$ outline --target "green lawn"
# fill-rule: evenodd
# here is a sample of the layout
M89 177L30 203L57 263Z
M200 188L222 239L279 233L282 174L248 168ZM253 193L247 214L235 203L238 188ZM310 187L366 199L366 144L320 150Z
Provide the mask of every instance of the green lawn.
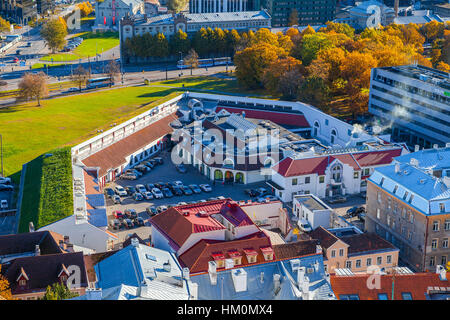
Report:
M45 64L43 63L36 63L32 65L32 69L40 69L45 67ZM46 65L48 65L48 68L63 66L65 65L61 63L53 63L55 64L50 63Z
M98 33L88 32L73 35L85 39L81 44L70 53L62 53L47 55L39 60L46 61L51 61L52 57L54 62L74 61L80 59L80 58L95 57L96 53L100 54L113 48L119 45L119 38L118 33L112 32Z
M16 106L0 109L0 132L3 136L4 168L6 176L12 175L20 171L23 164L52 149L66 145L73 145L87 139L96 134L98 129L108 129L112 123L119 123L126 120L148 108L148 103L166 97L174 91L183 90L207 90L216 88L221 91L235 92L239 90L235 81L224 80L202 77L175 81L170 81L153 84L149 86L140 86L106 90L84 94L46 100L41 102L42 106L37 107L35 102L25 103ZM170 85L170 87L162 87L157 85ZM184 82L186 88L181 88Z
M56 149L49 152L48 155L42 155L32 161L27 165L27 169L22 202L21 215L19 225L19 232L27 232L29 227L29 222L32 221L36 229L63 218L72 214L73 210L72 175L70 149L71 148L67 147L66 148Z

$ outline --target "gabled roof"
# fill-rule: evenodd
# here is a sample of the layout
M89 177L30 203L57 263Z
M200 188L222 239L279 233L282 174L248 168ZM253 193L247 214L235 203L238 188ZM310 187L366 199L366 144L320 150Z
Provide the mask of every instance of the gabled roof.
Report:
M11 290L13 294L28 292L32 290L35 291L45 291L46 287L60 281L58 280L62 265L69 266L73 265L80 268L80 287L88 287L87 281L85 265L82 252L71 253L53 254L37 256L18 258L12 261L11 264L4 265L1 271L11 285ZM20 291L16 282L16 278L25 271L28 278L26 291Z
M376 234L374 233L364 233L360 234L339 237L342 241L349 245L348 251L348 255L356 254L364 252L368 252L380 250L398 250L396 247Z
M103 177L110 170L118 167L125 163L125 158L140 149L146 146L150 143L172 132L173 130L169 124L176 119L178 118L175 112L138 131L128 136L97 152L81 161L88 167L98 167L99 169L98 178Z
M59 253L63 252L59 245L59 240L64 240L63 236L57 233L50 231L37 231L35 232L0 236L0 256L3 256L31 252L35 252L35 246L39 244L40 250L40 254L42 255Z
M284 159L274 166L273 170L277 172L281 175L286 177L306 175L315 173L319 175L324 175L326 169L331 162L328 156L324 157L317 157L302 159L293 159L289 157Z
M310 233L311 238L314 239L319 240L319 244L324 248L328 248L330 247L338 241L340 240L339 238L321 226L319 226L311 232Z
M303 240L295 242L289 243L284 244L274 245L273 246L274 253L277 259L290 259L299 257L316 253L316 247L319 243L319 241L315 239L310 240Z
M360 167L376 166L390 164L393 160L394 157L400 156L402 152L402 147L397 149L385 150L377 151L373 151L357 153L353 153L353 156L358 163Z
M415 273L413 274L396 274L394 280L392 274L380 276L380 289L373 288L369 289L367 285L367 281L370 274L364 274L348 276L343 276L331 275L331 283L332 289L338 299L343 295L357 294L360 300L379 300L378 295L380 293L387 294L389 300L392 300L392 295L393 279L394 281L394 300L402 300L402 293L410 293L413 300L426 300L427 287L450 287L449 281L444 281L440 280L439 275L434 273Z
M242 266L250 265L244 253L244 249L250 248L256 251L257 255L257 264L265 261L261 251L261 247L271 246L270 240L264 232L260 231L260 232L238 239L229 241L215 240L210 240L202 239L182 254L179 257L180 262L185 266L189 268L191 273L207 272L208 268L208 262L213 261L212 254L222 254L226 259L230 258L229 251L236 251L240 253L242 257Z

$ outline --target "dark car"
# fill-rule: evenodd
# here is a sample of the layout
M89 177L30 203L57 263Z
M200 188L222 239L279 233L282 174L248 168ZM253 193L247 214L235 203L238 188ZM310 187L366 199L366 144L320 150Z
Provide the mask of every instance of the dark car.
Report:
M125 188L129 196L130 195L134 195L132 194L136 193L136 188L132 186L126 186Z
M162 193L163 193L164 197L168 198L173 197L173 193L171 192L169 188L165 187L161 189Z
M149 183L144 186L148 189L147 190L151 192L153 188L157 187L153 184L151 183Z
M134 221L134 225L137 226L144 226L145 224L145 222L143 218L141 217L137 217Z
M134 226L133 222L129 219L124 219L122 223L122 224L124 227L130 229L128 228L133 228Z
M121 224L119 220L118 219L114 219L110 221L110 225L113 230L119 230L121 226Z
M184 194L182 190L179 186L176 186L172 188L172 191L174 195L178 196L182 196Z
M105 194L108 198L112 198L115 194L114 190L111 188L105 188L104 192Z
M124 212L127 218L129 219L133 219L137 218L137 213L135 209L126 209Z
M185 168L184 164L178 164L180 165L176 165L176 168L178 172L182 173L186 173L187 171L186 166Z
M147 163L150 163L154 166L158 165L160 163L156 161L157 160L151 159L147 161L149 162Z
M365 222L365 218L366 216L365 212L360 212L358 215L358 217L361 222Z
M0 184L0 191L13 191L13 189L14 189L12 185Z
M145 173L151 170L150 168L144 165L139 165L134 168L142 173Z
M158 183L154 183L155 187L159 189L165 188L166 186L167 185L163 182L156 182Z
M189 187L190 188L191 188L194 193L197 194L201 193L202 191L198 185L194 184L190 184Z
M155 166L152 162L148 161L143 161L142 164L145 165L145 166L151 168L152 170Z
M121 219L125 218L125 216L122 211L117 210L113 212L114 218L117 219L121 220Z
M193 193L193 192L190 188L186 186L182 186L181 189L185 195L192 195Z
M259 194L256 190L252 189L247 189L243 192L251 197L255 197L260 195Z
M172 190L173 192L173 188L179 186L174 182L168 182L167 184L168 188Z
M167 206L163 205L159 206L156 208L156 209L158 213L160 213L168 209Z
M357 215L362 212L365 212L365 208L361 206L361 207L354 206L356 207L353 207L347 210L347 216L348 216L352 217Z
M157 162L159 164L163 164L163 159L160 157L156 157L151 160L153 160Z
M146 211L149 216L153 216L157 214L158 212L155 206L150 206L146 208Z

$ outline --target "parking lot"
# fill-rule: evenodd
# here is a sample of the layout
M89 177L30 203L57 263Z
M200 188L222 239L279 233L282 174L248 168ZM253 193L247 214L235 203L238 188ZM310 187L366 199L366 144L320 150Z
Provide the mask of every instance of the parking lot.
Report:
M334 210L339 216L345 216L348 210L353 207L366 207L366 198L359 195L348 195L345 202L341 203L336 203L332 204L325 200L324 202ZM360 222L358 217L356 216L351 218L345 219L349 222L353 224L361 230L364 231L364 223Z
M0 235L5 235L14 233L14 231L16 223L16 218L14 215L10 216L3 216L0 211ZM7 200L8 204L8 208L5 210L9 210L12 209L11 206L13 198L13 192L9 191L0 191L0 201L3 200Z
M145 210L148 206L175 205L182 201L188 203L193 201L206 200L209 198L221 196L238 201L251 199L248 195L244 193L244 189L254 189L262 187L270 190L265 182L261 182L247 185L239 184L223 184L220 182L214 183L198 172L194 167L187 165L187 173L180 173L176 170L175 165L171 162L169 154L164 153L159 155L163 158L164 163L156 167L136 180L119 179L114 183L109 183L106 187L114 188L117 184L123 187L134 186L141 184L156 183L161 182L166 183L176 181L181 181L185 187L191 184L201 185L199 184L208 184L212 187L212 192L202 192L198 194L175 196L170 198L136 201L130 196L121 197L122 202L119 204L114 204L112 200L107 197L107 209L108 221L113 220L113 212L117 210L123 212L127 209L135 209L138 215L146 220L146 226L148 226L148 215ZM134 229L128 229L127 233L132 233ZM116 232L116 230L110 230Z

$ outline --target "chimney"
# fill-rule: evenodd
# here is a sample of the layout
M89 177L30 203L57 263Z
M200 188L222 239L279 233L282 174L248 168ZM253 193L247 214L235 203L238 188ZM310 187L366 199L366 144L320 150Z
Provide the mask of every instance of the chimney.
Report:
M216 285L217 283L217 273L216 268L217 270L217 265L215 261L209 261L208 264L208 272L210 277L211 285Z
M300 288L302 284L303 282L304 284L305 278L305 267L300 267L299 269L298 267L297 276L297 283L299 287Z
M308 278L305 277L303 282L301 284L301 288L302 292L303 300L310 300L309 293L309 287L310 283Z
M411 166L417 167L418 165L418 160L414 158L411 158L410 161L410 165L413 165Z
M399 0L394 0L394 5L395 17L398 17L399 4Z
M247 291L247 272L242 268L238 268L240 269L236 269L232 270L232 278L234 286L236 292L243 292Z
M230 269L234 267L234 260L230 258L226 259L225 260L225 269Z
M395 165L395 173L399 173L400 171L400 165L401 164L397 163Z
M437 265L436 268L436 272L439 276L439 279L442 281L447 281L446 275L447 271L446 271L445 267L444 267L441 265Z
M145 279L141 282L140 287L140 291L139 295L142 297L146 296L148 292L148 286L146 281Z
M415 145L414 150L414 152L418 152L420 150L420 146L419 145Z
M320 245L316 245L316 253L318 254L322 253L322 247Z
M40 256L40 254L41 254L39 245L35 245L35 256Z
M274 289L274 293L275 295L279 292L280 288L280 276L281 278L280 274L273 274Z
M171 271L171 266L170 261L168 261L164 263L163 266L164 271L169 272Z
M69 244L69 236L64 236L64 242L65 244Z
M436 151L439 147L438 146L438 144L433 144L433 147Z
M139 240L136 238L132 238L131 241L131 245L134 247L138 247L139 245Z
M186 268L186 267L182 269L182 275L183 279L189 281L190 277L190 273L189 268Z

